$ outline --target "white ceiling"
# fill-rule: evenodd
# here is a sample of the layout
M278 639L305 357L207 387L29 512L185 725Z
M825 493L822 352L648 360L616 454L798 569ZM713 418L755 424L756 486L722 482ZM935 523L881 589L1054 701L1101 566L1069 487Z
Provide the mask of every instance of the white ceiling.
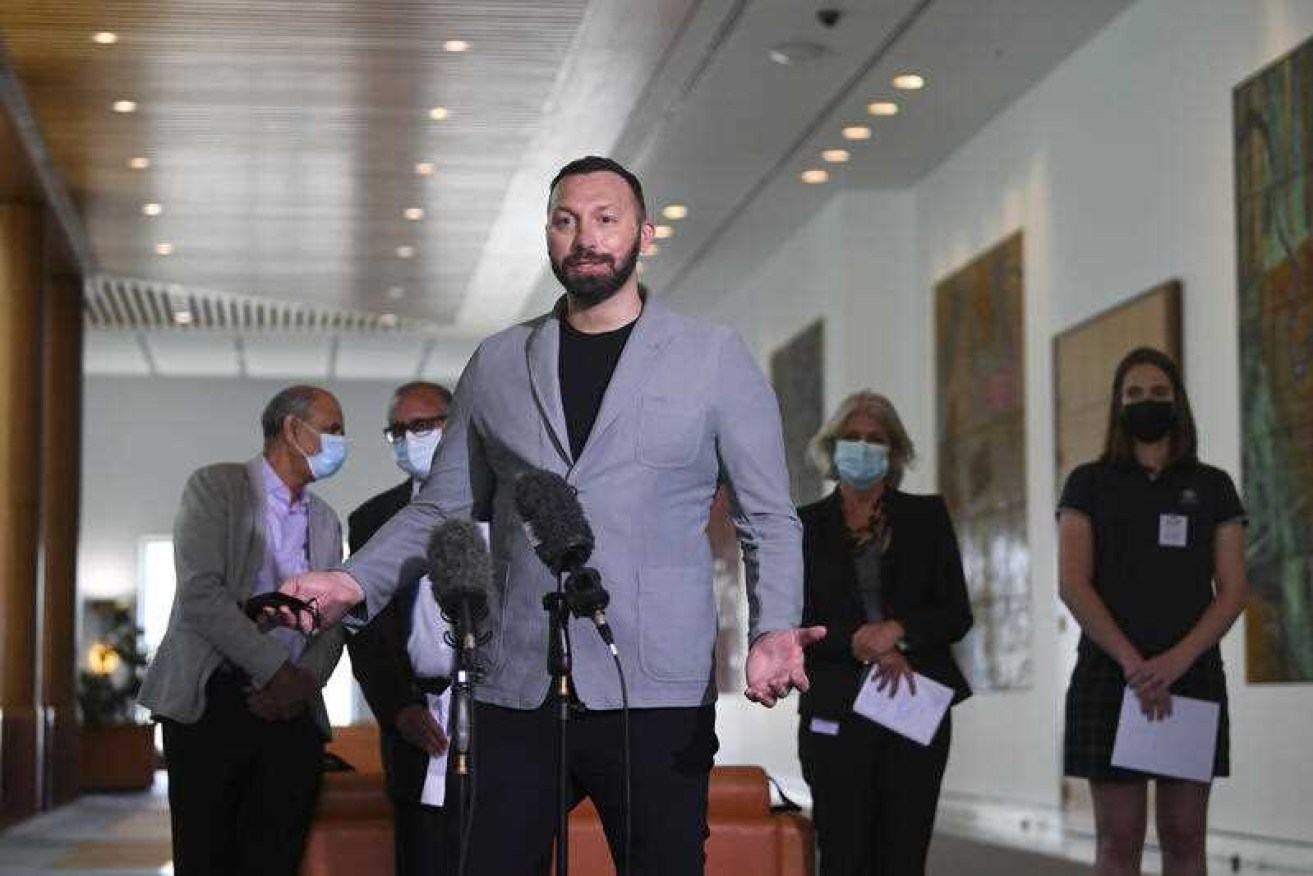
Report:
M371 100L395 100L364 88L364 71L387 68L395 91L413 95L416 114L444 87L444 75L479 122L465 127L455 112L438 134L378 123L374 136L315 159L336 164L303 168L290 178L273 171L296 159L296 148L268 154L269 139L241 136L212 149L229 153L225 165L238 188L256 165L272 170L261 179L285 195L308 187L324 214L310 208L259 225L265 232L214 248L195 266L185 259L126 252L124 223L140 224L138 216L107 215L87 206L106 193L75 191L104 271L367 314L394 313L414 321L404 332L377 326L362 332L145 328L135 333L122 327L89 331L87 369L104 373L450 378L463 364L475 337L542 309L559 294L546 263L542 239L546 184L560 163L588 152L614 155L642 177L654 212L674 200L690 206L675 235L644 263L644 280L655 292L696 308L728 290L837 192L852 187L903 188L917 181L1129 4L1129 0L555 0L541 33L511 24L539 6L434 0L433 19L456 21L473 44L463 63L477 61L477 82L451 69L450 59L416 68L414 82L390 56L417 53L415 33L430 41L461 35L426 23L425 5L387 1L394 16L412 16L416 31L391 23L351 42L354 66L322 72L321 82L292 65L302 79L280 83L284 101L325 92L355 94L354 117L368 118ZM423 203L429 213L413 230L417 257L400 266L394 255L398 221L350 225L357 212L393 211L379 200L406 200L398 186L442 185ZM205 56L207 27L227 33L250 6L242 1L204 3L205 13L181 48L152 42L131 49L152 54L151 63L185 73L189 46ZM212 217L189 188L185 173L158 174L151 197L195 204L185 218L196 238L223 241L242 218L231 210ZM372 180L358 170L382 154L408 168L421 152L405 146L430 138L440 171L431 182ZM285 34L291 34L304 9L288 2L262 6L265 31L250 51L268 56ZM797 179L804 167L820 166L819 151L845 145L854 154L850 163L830 166L831 182L809 187ZM825 48L819 59L785 67L769 60L768 49L783 42L812 41ZM39 121L58 115L48 104L76 84L41 80L31 99ZM252 83L250 104L224 107L228 117L259 113L270 86ZM922 92L895 92L894 74L917 71L929 80ZM848 123L870 124L875 137L867 143L844 143L839 128ZM901 112L890 119L870 118L864 107L873 100L899 101ZM305 264L291 273L276 251L293 240ZM517 109L503 131L478 102ZM204 87L188 93L197 116L210 109ZM833 28L818 22L817 11L829 7L843 14ZM349 264L333 255L348 233L354 254ZM224 42L231 63L243 63L241 42ZM287 10L287 30L279 30L267 9ZM89 134L108 123L98 117L78 123ZM157 0L155 6L195 7L195 0ZM208 194L222 200L223 180L208 182ZM343 179L371 190L343 195ZM307 97L306 131L319 130ZM342 12L348 0L324 0L320 5ZM305 50L304 37L286 36L288 47ZM68 152L47 130L56 159ZM335 35L327 24L313 31L321 40ZM405 286L404 299L386 294L389 286ZM166 164L167 138L153 145ZM350 15L326 17L345 30Z

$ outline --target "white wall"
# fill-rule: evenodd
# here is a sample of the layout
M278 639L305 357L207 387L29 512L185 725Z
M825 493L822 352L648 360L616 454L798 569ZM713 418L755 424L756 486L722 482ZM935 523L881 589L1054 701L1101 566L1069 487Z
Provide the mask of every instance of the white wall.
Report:
M826 395L830 407L850 388L870 384L891 394L926 455L909 489L933 486L933 285L938 280L1017 229L1025 231L1028 527L1032 555L1035 681L1030 691L977 696L958 710L947 790L1040 805L1058 805L1060 782L1060 699L1065 688L1057 654L1051 341L1055 333L1171 277L1184 281L1185 366L1206 459L1240 476L1231 95L1233 86L1313 35L1313 3L1304 0L1144 0L1119 17L910 191L897 194L854 191L840 195L710 315L739 326L762 358L818 315L826 316ZM1313 790L1307 716L1313 713L1313 685L1246 685L1242 621L1223 643L1231 689L1233 778L1217 784L1211 823L1220 830L1313 842L1313 822L1300 802ZM721 709L735 722L760 724L761 734L741 743L743 753L790 770L794 723L773 715L768 724L737 706Z

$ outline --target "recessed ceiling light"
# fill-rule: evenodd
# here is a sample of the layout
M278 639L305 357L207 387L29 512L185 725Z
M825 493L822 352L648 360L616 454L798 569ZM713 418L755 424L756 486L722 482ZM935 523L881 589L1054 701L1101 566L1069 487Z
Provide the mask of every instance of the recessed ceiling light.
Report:
M895 77L892 81L893 87L903 90L919 90L923 88L925 84L925 80L922 76L915 74L903 74Z
M863 125L846 126L842 130L842 136L846 139L852 141L865 141L871 139L872 135L872 131L870 127Z
M417 221L423 219L425 214L423 209L418 207L410 207L403 210L403 215L406 220L413 221Z
M143 214L147 216L159 216L162 212L162 204L151 202L143 205L141 209Z
M379 325L386 328L396 327L398 320L396 313L382 313L379 318Z
M896 115L899 111L898 105L890 101L879 101L868 104L867 109L870 115L879 117Z
M115 112L125 114L136 112L137 107L137 103L130 100L118 100L113 103L112 108Z
M811 184L823 184L829 180L829 172L823 169L807 169L800 174L800 178L804 183Z
M662 209L662 216L668 220L677 221L686 218L688 214L688 209L686 205L676 203L668 205Z
M656 239L667 239L673 237L674 233L674 228L669 225L659 224L654 226L654 235Z
M137 156L128 160L127 164L130 169L137 170L143 170L149 168L151 163L148 158L141 156Z
M175 323L182 325L188 325L193 323L194 317L190 311L177 311L173 316Z
M768 50L768 56L773 62L785 66L792 66L813 61L827 53L828 49L822 44L809 41L790 41L775 45Z
M465 52L471 47L467 41L458 39L444 41L443 46L444 50L451 53L461 53Z
M428 114L431 119L437 121L441 121L447 119L449 116L449 111L446 107L440 106L435 106L429 110Z
M155 253L160 256L168 256L174 253L174 245L166 242L156 243L154 249Z
M851 154L847 149L829 149L822 151L821 155L822 159L828 163L843 163L850 160Z
M403 245L396 248L396 254L398 258L405 259L409 259L413 257L415 253L415 247L408 245Z
M642 249L641 254L645 257L653 257L659 253L659 247L654 243L650 243Z
M417 175L424 176L430 176L434 174L435 170L435 165L431 162L420 162L415 165L415 171Z
M400 300L404 298L406 294L405 288L401 286L392 286L388 288L387 293L388 298L392 300Z
M119 38L115 32L101 31L93 34L91 38L95 43L102 45L112 45L118 42Z

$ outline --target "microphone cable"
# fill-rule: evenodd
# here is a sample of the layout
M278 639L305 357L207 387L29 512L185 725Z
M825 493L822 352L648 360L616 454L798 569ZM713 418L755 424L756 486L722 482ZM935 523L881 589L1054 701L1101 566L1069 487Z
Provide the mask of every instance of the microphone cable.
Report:
M615 665L620 686L622 703L621 708L623 745L622 750L622 789L624 856L622 876L630 876L632 865L632 804L630 710L626 679L617 649L612 643L609 648Z

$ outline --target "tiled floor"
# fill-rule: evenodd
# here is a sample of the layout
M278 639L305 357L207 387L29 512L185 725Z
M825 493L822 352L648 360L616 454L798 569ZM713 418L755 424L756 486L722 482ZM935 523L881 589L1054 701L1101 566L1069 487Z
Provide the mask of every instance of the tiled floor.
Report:
M24 822L0 834L0 876L154 876L171 873L166 793L162 776L151 792L119 795L89 795L65 807ZM930 854L929 876L1073 876L1088 872L1093 856L1092 837L1078 830L1064 829L1060 818L1046 811L977 800L945 799L940 807L939 830ZM1266 876L1306 876L1313 873L1313 849L1224 837L1210 838L1211 870L1216 873L1262 874ZM1155 853L1146 859L1146 873L1161 872ZM1236 854L1241 868L1233 870L1231 856Z
M32 874L61 874L65 876L155 876L172 873L166 793L161 774L155 788L149 792L116 795L104 794L88 795L70 804L22 823L0 834L0 876L28 876Z

